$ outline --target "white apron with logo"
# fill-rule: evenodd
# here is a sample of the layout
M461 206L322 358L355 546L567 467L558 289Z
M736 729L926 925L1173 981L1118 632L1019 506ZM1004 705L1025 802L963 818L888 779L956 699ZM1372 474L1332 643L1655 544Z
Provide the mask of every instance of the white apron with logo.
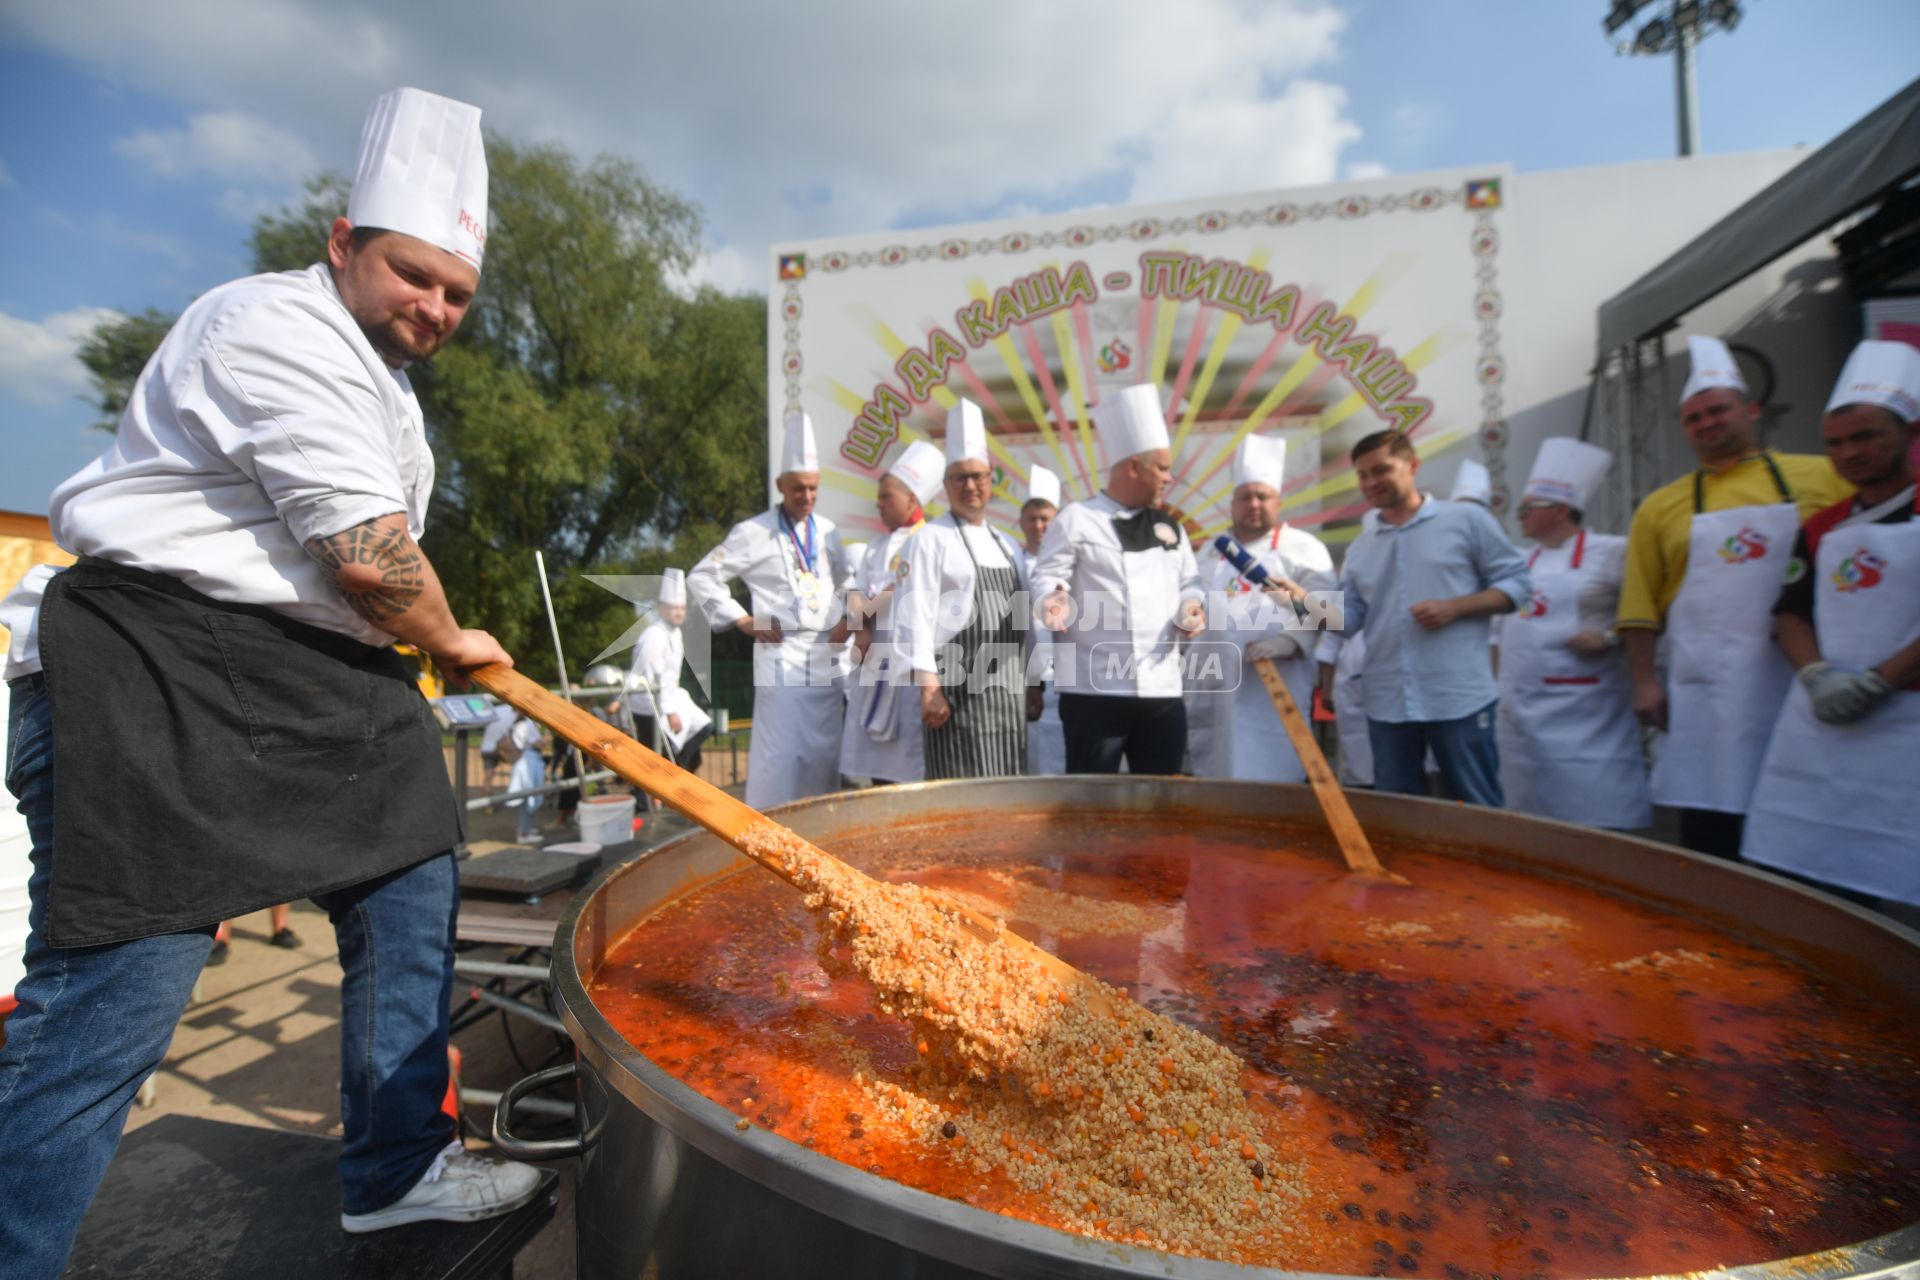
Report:
M1497 736L1502 786L1510 809L1598 827L1630 829L1652 824L1639 728L1631 707L1631 680L1620 652L1586 659L1567 647L1567 641L1583 628L1577 605L1581 589L1596 572L1583 530L1565 557L1553 556L1544 564L1538 549L1528 563L1534 594L1529 608L1504 617L1501 631Z
M1847 725L1828 725L1814 717L1807 692L1796 683L1781 711L1747 820L1742 855L1747 860L1877 896L1920 905L1920 832L1916 832L1912 801L1916 752L1920 750L1920 691L1901 689L1861 720ZM1920 519L1902 524L1842 526L1824 536L1815 556L1815 622L1823 658L1839 668L1860 671L1879 663L1920 636Z
M1694 514L1691 520L1686 578L1667 616L1669 727L1652 772L1651 794L1655 804L1745 814L1777 715L1792 680L1792 669L1773 640L1772 607L1778 598L1801 520L1790 496L1785 502Z

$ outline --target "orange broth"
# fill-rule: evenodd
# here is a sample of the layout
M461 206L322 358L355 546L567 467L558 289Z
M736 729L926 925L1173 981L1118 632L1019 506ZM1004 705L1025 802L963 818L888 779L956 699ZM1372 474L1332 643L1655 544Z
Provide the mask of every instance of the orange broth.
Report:
M1273 827L1130 817L995 815L991 821L925 822L839 840L832 852L876 874L992 899L1015 931L1233 1049L1249 1067L1242 1080L1277 1152L1301 1172L1310 1206L1266 1255L1229 1260L1300 1270L1402 1276L1584 1277L1686 1271L1794 1256L1877 1236L1920 1218L1920 1036L1907 1020L1795 960L1697 922L1580 886L1385 844L1379 852L1413 887L1375 887L1346 876L1306 834ZM1043 1200L884 1119L856 1072L913 1090L918 1066L908 1026L874 1013L865 984L821 968L812 920L792 888L749 868L662 906L617 944L591 981L592 1000L618 1031L661 1067L752 1123L858 1168L985 1209L1061 1226Z

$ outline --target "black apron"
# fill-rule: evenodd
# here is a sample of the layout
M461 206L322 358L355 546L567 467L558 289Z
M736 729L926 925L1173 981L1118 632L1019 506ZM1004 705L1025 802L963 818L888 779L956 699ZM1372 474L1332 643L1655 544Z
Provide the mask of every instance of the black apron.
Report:
M54 853L45 928L48 943L62 947L102 944L194 928L347 886L416 864L457 845L462 833L436 723L399 655L258 607L213 601L175 579L86 557L52 578L39 612L40 649L54 725Z
M1024 775L1026 764L1025 683L1022 638L1013 618L1012 603L1019 585L1010 548L1001 547L1008 556L1008 566L988 569L979 564L956 517L954 522L975 571L971 617L966 627L950 642L959 659L959 678L942 686L951 708L950 720L939 728L923 728L923 750L927 780Z

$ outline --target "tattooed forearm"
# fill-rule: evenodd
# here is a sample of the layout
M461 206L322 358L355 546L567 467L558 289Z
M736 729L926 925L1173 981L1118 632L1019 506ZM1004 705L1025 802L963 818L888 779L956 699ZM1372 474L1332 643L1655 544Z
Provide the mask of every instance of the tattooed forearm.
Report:
M305 546L358 615L379 626L409 611L427 588L426 559L408 533L402 516L382 516L334 535L310 540Z

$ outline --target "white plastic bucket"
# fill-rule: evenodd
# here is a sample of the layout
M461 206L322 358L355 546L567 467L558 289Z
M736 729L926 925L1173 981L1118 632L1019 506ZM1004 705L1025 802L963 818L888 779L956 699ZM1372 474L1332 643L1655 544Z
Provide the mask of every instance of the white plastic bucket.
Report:
M636 810L635 798L629 794L588 797L582 802L578 810L581 841L595 843L603 846L630 841L633 837L633 821Z

